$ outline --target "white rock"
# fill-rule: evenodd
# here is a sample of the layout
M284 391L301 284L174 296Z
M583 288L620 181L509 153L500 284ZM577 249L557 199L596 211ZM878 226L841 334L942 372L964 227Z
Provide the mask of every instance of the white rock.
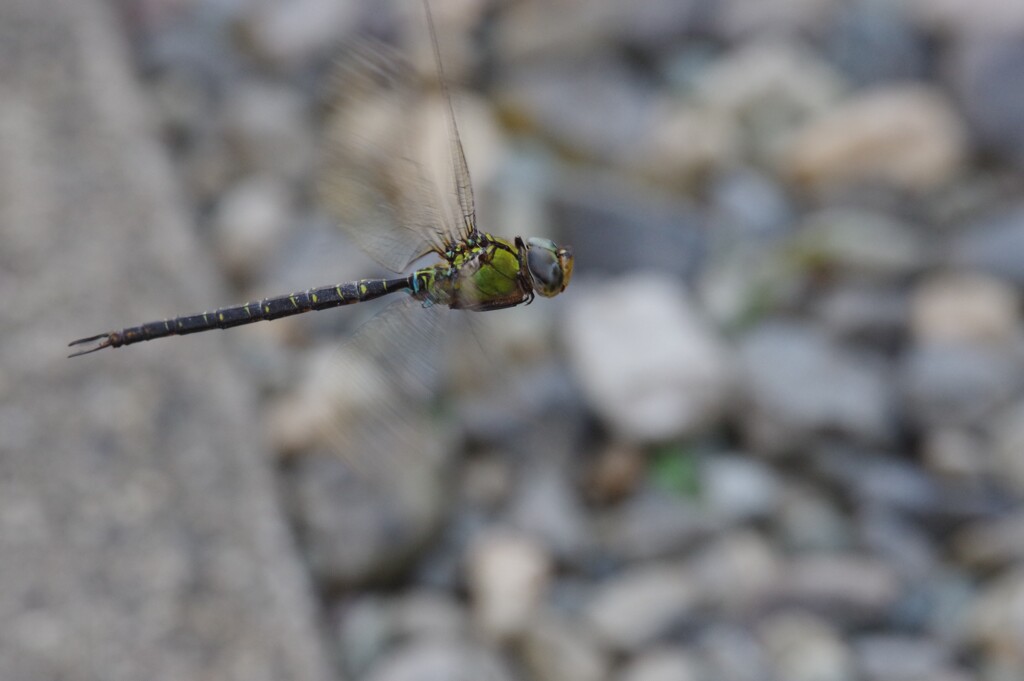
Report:
M231 188L221 199L216 208L212 223L216 247L221 260L232 275L244 278L251 276L268 260L290 220L290 204L292 198L286 184L277 178L258 176L243 181Z
M967 134L963 123L946 97L939 91L921 86L887 86L860 95L809 123L795 134L783 162L783 170L795 183L812 190L825 190L850 184L883 184L910 191L933 190L947 183L961 168L965 159Z
M524 632L521 648L522 656L531 678L540 681L602 681L607 678L610 660L586 630L553 615L546 614L536 618Z
M485 634L497 640L503 640L521 634L530 621L547 588L551 570L551 560L544 548L527 536L503 533L486 535L473 544L467 557L467 578L474 617Z
M291 0L287 2L266 3L244 23L244 31L249 44L261 57L285 66L302 62L323 51L337 41L354 26L358 11L358 3L335 0Z
M797 612L783 612L764 620L759 627L761 638L777 678L793 681L852 681L856 678L850 652L838 634L828 622L808 614Z
M1020 337L1020 317L1016 291L1010 286L997 279L979 274L938 274L918 285L911 296L911 326L916 339L923 341L1002 344L1010 342Z
M590 405L626 440L640 441L668 439L691 433L714 422L721 414L732 387L731 367L723 344L684 292L681 282L667 275L639 274L588 288L581 286L574 292L564 326L574 368Z

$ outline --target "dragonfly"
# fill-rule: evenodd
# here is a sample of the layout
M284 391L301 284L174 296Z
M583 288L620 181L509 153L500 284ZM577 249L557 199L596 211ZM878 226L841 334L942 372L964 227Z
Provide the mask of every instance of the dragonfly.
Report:
M153 321L74 340L68 346L76 349L69 357L81 356L107 348L116 348L166 337L223 329L369 301L393 294L404 294L426 306L475 311L498 310L531 303L537 295L548 298L561 294L569 284L574 264L572 247L539 237L505 239L478 228L473 187L447 84L444 75L437 35L428 0L423 0L436 72L447 122L454 206L445 212L424 188L430 184L414 163L412 180L390 188L383 209L392 224L384 225L380 234L352 225L345 226L358 244L386 268L403 273L417 260L433 254L438 261L401 276L355 280L251 301L206 312Z

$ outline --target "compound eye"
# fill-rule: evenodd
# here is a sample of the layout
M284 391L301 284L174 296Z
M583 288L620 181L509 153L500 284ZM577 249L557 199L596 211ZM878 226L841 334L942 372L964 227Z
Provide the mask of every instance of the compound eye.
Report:
M561 292L565 287L565 275L557 246L550 240L538 238L532 238L528 240L529 248L527 255L527 264L534 281L534 290L542 296L551 297Z

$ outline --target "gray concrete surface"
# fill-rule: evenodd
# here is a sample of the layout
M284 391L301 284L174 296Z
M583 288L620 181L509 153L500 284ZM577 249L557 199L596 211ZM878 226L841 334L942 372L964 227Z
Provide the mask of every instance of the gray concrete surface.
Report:
M209 259L199 250L176 196L175 182L151 128L110 8L99 0L5 0L0 3L0 680L34 681L215 679L318 680L331 678L315 631L312 598L278 509L265 452L260 447L247 384L233 369L222 336L192 343L170 340L68 360L65 344L73 338L175 312L200 311L219 292Z

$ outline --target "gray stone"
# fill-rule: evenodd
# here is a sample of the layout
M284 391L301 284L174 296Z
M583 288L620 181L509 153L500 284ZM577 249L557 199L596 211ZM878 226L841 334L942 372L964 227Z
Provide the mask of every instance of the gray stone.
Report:
M355 463L333 455L307 455L298 457L292 470L284 479L284 490L301 536L311 570L324 583L339 585L353 585L385 581L403 573L436 530L441 519L442 495L439 480L417 467L400 476L362 469Z
M925 606L918 611L925 630L938 640L951 643L954 647L962 649L969 637L971 612L977 602L978 594L986 586L969 573L952 569L944 569L940 567L925 578L916 581L908 595L912 594L918 606Z
M1016 563L1024 562L1024 511L1018 510L1012 514L987 520L978 521L961 529L954 535L952 545L958 559L968 567L988 570L1008 567Z
M633 172L681 188L700 187L707 178L715 176L734 164L740 155L739 130L735 121L721 116L712 108L667 97L658 99L653 107L652 119L643 135L622 159L623 165Z
M566 336L578 379L595 411L623 438L640 442L661 440L689 434L714 424L723 412L731 390L731 364L722 341L672 277L639 274L600 286L576 290L566 317Z
M699 26L707 13L704 0L642 0L626 6L615 0L595 0L579 7L558 4L536 5L515 5L502 12L502 21L495 24L495 42L501 59L512 62L538 55L559 57L567 53L571 55L587 55L603 50L610 44L626 43L652 51L658 51L676 43L681 35Z
M925 532L898 512L878 506L867 506L873 510L861 513L858 518L859 537L864 546L874 554L884 559L904 576L925 578L932 574L940 563L939 551Z
M722 522L700 512L699 506L676 495L652 486L645 486L621 505L610 510L597 524L598 540L600 546L614 555L631 560L650 560L670 556L708 536L721 526Z
M736 681L767 681L773 678L769 671L769 662L764 648L749 627L733 624L710 623L701 627L695 647L695 652L701 668L700 679L732 679Z
M215 111L214 98L214 88L210 86L210 79L204 78L202 73L179 62L173 67L156 74L148 84L149 100L156 109L161 119L162 126L171 139L180 138L193 145L202 132L210 132L210 122Z
M701 678L699 667L693 656L682 651L670 648L662 648L644 652L629 662L616 677L617 681L696 681Z
M720 235L739 240L744 246L754 239L767 240L788 234L794 219L794 207L774 177L745 168L734 170L717 179L711 190L712 211L715 218L715 230L718 242L723 241Z
M615 162L623 155L632 153L634 143L650 128L653 118L652 93L632 78L622 65L602 57L574 60L566 59L543 64L543 68L534 68L509 74L504 88L505 108L582 155L604 162Z
M710 606L734 616L741 616L758 612L767 602L771 593L776 589L782 576L783 560L774 547L761 535L749 530L737 530L723 536L699 552L688 565L704 601Z
M205 251L193 239L167 160L158 148L110 4L90 1L12 0L0 4L0 196L0 269L6 290L21 292L0 302L0 325L5 331L0 354L0 415L4 434L0 464L0 630L0 677L7 679L110 681L192 679L321 681L330 677L317 634L307 581L278 508L266 450L254 436L253 387L233 370L224 336L169 340L67 360L64 344L72 338L175 313L198 312L223 295Z
M499 657L488 649L473 644L428 638L415 640L399 648L382 659L366 676L362 677L364 681L478 681L483 678L492 681L512 681L516 678Z
M695 85L694 96L697 101L722 117L736 122L740 127L742 156L775 167L791 135L809 119L829 110L839 98L845 87L842 77L818 56L784 41L764 40L742 45L703 71Z
M513 469L509 460L493 453L486 453L465 462L458 487L462 498L471 505L493 510L503 505L512 495L515 490Z
M913 23L903 3L894 3L887 0L861 0L853 3L843 3L837 12L823 45L826 51L849 79L859 85L870 85L883 82L918 81L927 77L933 53L924 36Z
M586 609L586 620L606 645L616 650L634 652L668 634L672 627L681 624L692 615L699 600L696 584L686 570L675 564L650 564L631 569L613 578L601 585Z
M741 521L771 516L780 504L781 486L773 471L765 464L748 456L711 456L704 461L700 471L702 497L709 510L731 521Z
M923 469L902 457L892 456L840 445L823 445L815 452L820 476L840 486L846 493L859 502L873 508L893 509L899 512L923 514L934 513L946 503L953 505L951 500L945 499L942 486Z
M537 616L524 631L520 645L521 655L531 678L540 681L604 681L608 676L610 665L609 655L599 646L597 641L584 627L549 613Z
M830 208L811 214L803 221L795 238L794 248L800 256L816 266L835 268L840 272L873 280L908 276L916 273L926 264L928 252L923 239L913 227L885 214L866 210Z
M307 103L301 98L300 93L288 87L260 81L243 81L233 83L232 89L228 94L222 115L225 136L231 145L236 162L243 172L271 174L290 180L306 177L313 166L315 145L308 122Z
M240 23L248 47L260 57L278 66L286 67L307 62L324 53L355 27L359 4L332 0L301 0L297 2L259 4Z
M939 678L948 671L954 653L936 640L895 635L875 635L862 637L854 642L853 651L862 674L869 681L917 681Z
M922 27L931 31L962 37L967 36L1014 35L1024 31L1024 6L1014 0L979 0L968 5L959 0L909 0L904 4L910 14Z
M293 198L286 184L274 177L251 177L237 184L221 197L212 219L212 228L218 255L227 272L241 281L249 280L260 271L273 251L280 246L283 234L291 218L291 204Z
M436 638L452 638L465 635L469 628L469 619L468 614L452 594L446 592L409 589L392 603L392 612L396 633L401 638L431 637Z
M983 589L970 608L967 635L968 642L986 652L993 664L997 664L1005 669L1006 678L1013 678L1010 674L1020 676L1024 671L1024 656L1020 655L1024 648L1024 633L1017 624L1021 605L1024 600L1024 571L1017 565L998 574L983 585Z
M1024 44L1020 37L1024 30L1015 35L1000 27L999 31L971 37L961 48L953 53L954 83L968 121L983 147L1020 168L1024 167L1024 132L1019 124L1024 114ZM1024 12L1017 11L1019 17L1014 20L1024 23ZM1003 0L1003 5L1017 4Z
M565 242L573 245L577 263L583 263L582 268L577 267L577 275L633 275L638 270L655 270L685 277L694 275L698 270L707 240L708 216L699 207L672 194L640 186L617 175L589 170L560 173L548 183L551 224L557 225Z
M410 640L455 640L466 635L469 630L467 613L446 593L427 591L409 591L395 597L389 597L360 593L338 604L336 619L336 651L346 677L361 678L399 643Z
M961 232L950 244L949 259L951 263L962 268L980 270L1010 282L1019 287L1024 287L1024 204L1012 204L995 210L963 225Z
M742 339L739 351L746 403L751 407L742 417L742 424L756 450L780 453L805 446L816 435L824 432L839 433L856 440L868 442L885 442L893 436L893 402L883 362L865 358L840 348L816 329L792 324L772 323L758 328Z
M896 285L881 285L872 283L865 285L846 285L824 292L814 301L815 313L832 336L846 341L866 343L886 348L895 347L902 341L907 325L908 303L906 294Z
M214 203L234 180L238 171L232 151L226 140L217 133L208 131L197 134L194 142L181 152L178 166L184 187L191 199L198 203Z
M744 38L753 43L757 37L792 36L821 33L841 3L836 0L724 0L716 4L716 25L723 35L733 40Z
M850 547L853 539L853 531L848 517L838 506L838 502L822 490L803 484L789 484L784 492L780 509L776 516L781 542L786 548L797 551L833 551Z
M846 622L882 621L899 596L901 584L895 571L887 564L875 558L850 554L809 554L794 559L783 568L783 579L780 583L779 596L782 602L794 607L828 615L830 619Z
M992 455L991 463L996 479L1018 493L1024 489L1024 417L1024 401L1019 401L999 413L993 420L990 426Z
M854 681L856 677L851 653L838 632L829 622L806 613L796 612L784 612L775 614L761 622L758 627L769 662L777 677L789 681Z
M962 425L981 425L997 410L1008 403L1020 385L1022 371L1016 353L1004 349L968 344L929 343L913 345L903 358L899 373L900 386L906 410L917 424L939 426Z
M341 671L356 678L362 677L366 672L395 641L395 629L393 609L386 599L373 595L359 595L345 602L338 610L335 620L337 624L334 643L340 662Z
M577 498L571 484L559 467L553 465L544 467L537 466L535 470L525 472L518 486L518 493L511 506L508 519L514 527L543 541L549 551L562 560L571 561L587 548L591 541L590 522L585 509Z
M912 192L938 189L953 179L962 169L967 153L967 131L945 93L937 89L921 85L882 86L860 94L806 125L794 135L785 155L784 171L794 184L814 191L830 191L851 186L883 186Z
M920 449L921 456L928 470L940 478L981 483L990 473L992 466L987 457L979 457L978 453L986 450L987 444L981 434L967 427L951 426L930 427L924 432Z

